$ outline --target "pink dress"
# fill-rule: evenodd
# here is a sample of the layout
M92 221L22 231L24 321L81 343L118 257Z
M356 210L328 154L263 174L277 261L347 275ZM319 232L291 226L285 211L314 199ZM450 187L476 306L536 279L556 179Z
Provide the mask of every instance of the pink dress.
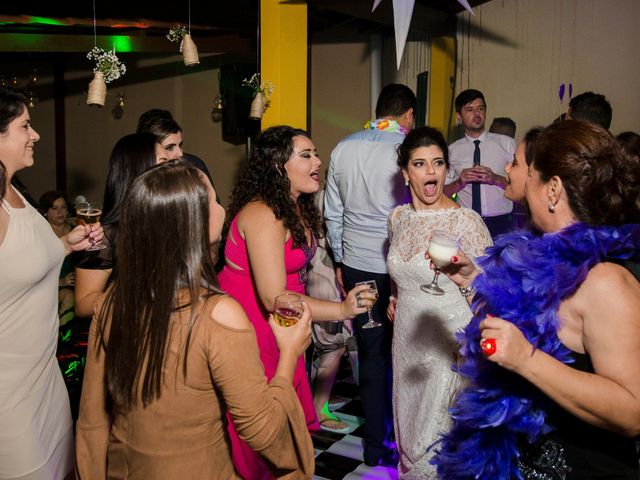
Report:
M237 229L237 217L232 220L224 254L227 260L241 269L239 270L225 265L218 278L221 288L242 305L255 330L262 363L263 363L267 380L271 380L275 373L279 358L279 352L275 338L268 323L268 312L258 299L250 267L246 243ZM229 433L232 445L233 461L237 473L247 480L260 480L270 478L269 471L262 461L238 435L229 417ZM293 248L293 241L291 237L284 246L286 277L286 289L301 294L305 293L306 268L316 249L315 237L311 249ZM305 365L304 358L299 357L294 379L294 387L299 399L310 431L317 431L319 427Z

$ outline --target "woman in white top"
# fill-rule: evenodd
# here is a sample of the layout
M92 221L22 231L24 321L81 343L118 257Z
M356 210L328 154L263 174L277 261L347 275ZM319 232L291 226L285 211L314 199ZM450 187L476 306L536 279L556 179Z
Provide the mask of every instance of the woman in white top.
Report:
M64 478L71 472L73 465L73 433L69 402L63 379L55 357L58 329L57 303L58 297L58 276L64 257L72 251L85 249L102 240L103 233L100 224L76 227L65 236L58 238L44 218L10 184L16 171L33 165L34 144L40 139L38 133L32 128L24 96L0 88L0 161L3 165L0 192L0 317L0 479L41 480L55 480Z

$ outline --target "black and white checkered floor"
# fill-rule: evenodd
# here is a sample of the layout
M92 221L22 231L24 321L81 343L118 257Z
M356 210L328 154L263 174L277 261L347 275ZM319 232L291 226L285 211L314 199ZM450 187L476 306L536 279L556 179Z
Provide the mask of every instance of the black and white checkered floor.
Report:
M396 469L382 466L370 467L363 464L363 446L362 431L364 421L358 388L350 376L334 384L332 396L344 397L346 404L335 410L334 414L351 425L349 432L345 434L338 434L322 430L312 435L313 442L316 454L315 480L364 479L375 479L396 480L398 476Z

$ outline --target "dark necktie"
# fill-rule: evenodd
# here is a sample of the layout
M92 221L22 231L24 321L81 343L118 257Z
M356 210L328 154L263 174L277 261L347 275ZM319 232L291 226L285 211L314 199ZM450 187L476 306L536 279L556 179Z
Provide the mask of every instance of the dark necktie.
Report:
M481 207L480 187L481 187L480 183L474 182L472 185L472 209L481 215L482 214ZM480 165L480 147L479 149L480 140L474 140L475 147L474 151L473 160L473 165L475 166Z

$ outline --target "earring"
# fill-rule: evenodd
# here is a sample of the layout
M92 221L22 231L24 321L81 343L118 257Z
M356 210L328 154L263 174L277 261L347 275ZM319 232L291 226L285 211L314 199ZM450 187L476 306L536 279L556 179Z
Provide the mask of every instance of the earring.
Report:
M554 213L555 211L555 205L550 201L549 200L548 207L549 212Z
M275 164L275 167L278 173L282 178L283 176L283 174L281 170L280 169L278 164Z
M405 186L409 186L409 180L407 179L406 178L404 182Z

